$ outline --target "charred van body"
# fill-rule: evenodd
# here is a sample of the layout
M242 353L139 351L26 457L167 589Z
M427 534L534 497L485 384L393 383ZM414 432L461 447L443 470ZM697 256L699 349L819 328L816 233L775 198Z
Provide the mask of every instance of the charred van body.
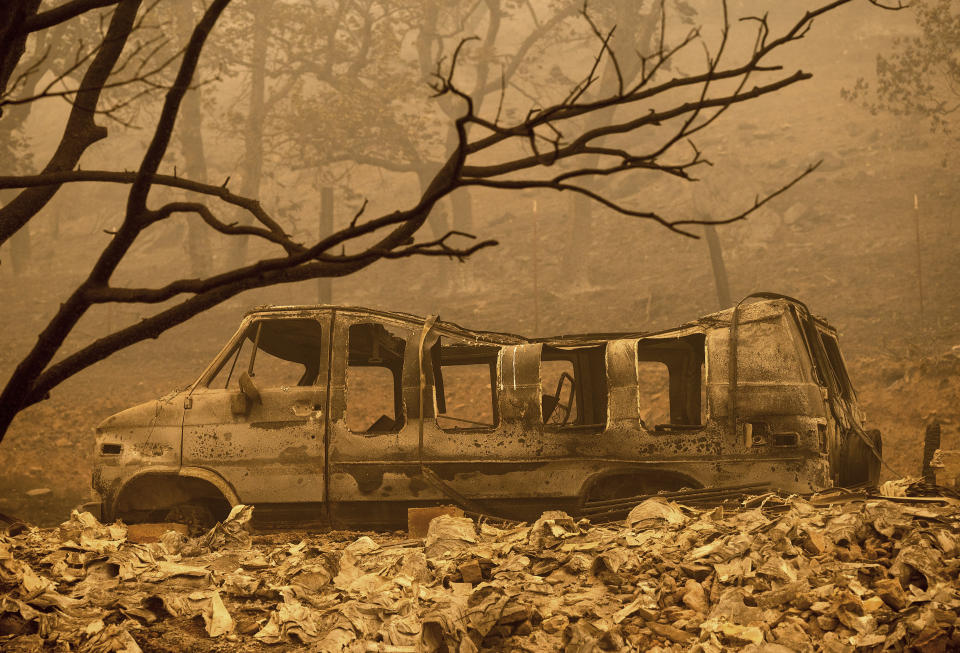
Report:
M841 355L835 330L794 299L764 293L753 300L666 331L535 338L470 330L436 319L350 307L292 306L259 308L247 314L233 338L189 388L116 414L99 425L93 483L97 508L105 519L148 520L222 517L233 503L255 504L257 521L279 523L319 522L379 528L403 525L407 508L456 503L468 511L519 519L535 518L545 508L597 519L622 516L638 495L680 491L707 499L758 487L800 492L875 482L879 474L880 434L864 431L864 418Z

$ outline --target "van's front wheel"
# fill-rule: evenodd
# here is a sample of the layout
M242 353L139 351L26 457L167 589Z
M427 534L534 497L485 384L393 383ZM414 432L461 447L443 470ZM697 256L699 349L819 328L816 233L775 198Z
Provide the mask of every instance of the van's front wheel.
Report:
M177 505L172 508L166 513L165 521L185 524L188 528L191 537L195 537L206 532L216 524L217 520L214 516L213 512L208 506L198 503L186 503Z

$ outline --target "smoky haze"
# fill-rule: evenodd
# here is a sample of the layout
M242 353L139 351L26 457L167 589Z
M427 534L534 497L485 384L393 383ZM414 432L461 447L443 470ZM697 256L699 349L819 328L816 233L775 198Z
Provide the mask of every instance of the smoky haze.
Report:
M563 333L658 330L713 312L751 292L767 290L798 297L836 326L869 420L885 431L887 455L900 472L917 474L922 421L935 413L956 424L957 382L930 374L960 341L956 140L922 115L872 111L869 91L850 94L862 78L876 89L876 57L919 33L914 11L887 12L857 1L815 21L809 33L774 56L787 73L800 69L814 77L734 107L692 139L709 163L695 168L693 182L652 170L589 181L589 188L624 205L683 219L710 221L736 216L819 161L816 171L742 220L715 229L691 225L692 238L564 191L461 188L437 204L416 240L436 239L453 230L499 243L464 258L437 256L383 260L347 276L249 290L154 339L133 345L69 379L16 418L0 447L0 459L8 471L0 483L0 511L43 523L56 523L87 496L94 426L112 413L191 383L233 333L246 310L255 305L333 303L429 314L470 327L541 336ZM439 60L447 67L460 39L477 34L462 50L455 79L473 95L478 113L515 122L535 108L560 101L593 67L599 41L572 3L505 3L493 21L487 3L375 2L362 9L349 3L261 0L232 4L214 27L158 172L219 185L259 201L291 234L309 243L352 222L413 206L455 145L454 121L464 105L448 95L435 98L429 85ZM0 248L0 326L7 339L0 353L0 372L6 382L65 298L85 277L123 219L128 188L114 183L65 185L33 220ZM138 41L157 63L175 61L145 82L108 90L100 104L109 136L86 151L80 169L134 170L139 166L177 60L203 7L191 0L169 0L141 15ZM176 279L209 276L273 254L276 246L213 233L192 216L182 216L145 229L113 277L114 284L152 288ZM0 175L39 171L58 146L70 105L53 98L6 108L0 126L11 156L0 162ZM652 2L608 1L589 6L602 35L616 25L609 47L635 70L640 55L657 49L660 23ZM726 56L739 57L753 47L756 25L735 18L770 13L770 31L780 32L816 3L743 1L730 3L731 32ZM156 305L109 304L92 307L65 342L58 360L99 337L154 314ZM698 24L714 52L722 35L720 4L667 2L667 41L676 41ZM687 75L703 66L704 51L697 47L677 58L663 75ZM50 70L27 78L27 92L76 86L76 75L58 81ZM592 94L616 87L616 71L603 59ZM583 125L610 123L630 108L617 108L582 117ZM186 199L183 191L154 187L150 204ZM243 212L221 204L219 218L246 225ZM46 46L37 36L26 43L28 54L39 56ZM347 255L375 242L370 237L345 244ZM655 129L632 137L637 147L658 136ZM670 160L678 164L691 151L681 143ZM72 30L98 30L94 17ZM599 159L586 156L576 165L597 166ZM681 92L663 101L695 101ZM3 189L0 200L7 203L17 192Z

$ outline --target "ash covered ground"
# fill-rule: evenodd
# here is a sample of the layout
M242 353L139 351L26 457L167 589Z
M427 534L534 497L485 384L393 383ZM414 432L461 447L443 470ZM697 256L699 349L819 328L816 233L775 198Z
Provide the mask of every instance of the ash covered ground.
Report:
M937 493L917 481L886 482L877 495L835 490L809 497L762 495L708 509L693 509L656 497L638 504L623 523L594 524L549 511L532 524L477 523L467 517L442 515L431 520L425 538L410 538L407 533L346 532L249 534L250 507L236 506L227 520L194 539L174 530L99 524L89 513L75 513L57 528L10 526L0 540L0 647L7 651L74 650L97 652L248 650L381 651L385 652L506 650L515 651L827 651L880 650L942 651L960 648L960 500L946 496L905 496Z

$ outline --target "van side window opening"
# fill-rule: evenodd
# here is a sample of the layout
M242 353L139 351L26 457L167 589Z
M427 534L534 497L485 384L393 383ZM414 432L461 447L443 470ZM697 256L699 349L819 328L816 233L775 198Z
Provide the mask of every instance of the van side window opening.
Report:
M351 432L374 434L399 432L404 425L405 421L402 403L402 373L406 341L401 337L393 335L380 323L353 324L349 329L346 375L346 425Z
M497 360L500 347L495 346L466 344L444 336L439 339L430 352L432 362L437 426L446 431L466 431L495 428L499 420L496 392Z
M829 363L833 371L843 399L850 400L854 399L854 392L842 358L836 338L825 332L819 331L820 338L826 352Z
M321 364L322 346L322 327L315 319L264 319L251 322L245 331L243 336L208 382L207 388L237 388L240 375L247 371L258 387L269 388L308 386L316 383Z
M639 413L643 423L647 428L652 429L658 424L671 424L670 397L670 375L668 366L663 361L652 361L638 360L638 368Z
M639 412L647 430L665 431L689 428L699 428L703 425L705 388L703 375L705 348L705 337L702 333L681 338L666 340L641 340L638 344L638 354Z
M578 417L576 397L575 374L573 363L569 360L541 360L540 369L540 376L542 395L541 404L543 424L560 427L569 424L576 424Z
M824 377L824 372L815 362L817 358L813 350L813 343L810 342L811 333L800 314L795 307L791 306L791 313L793 317L793 321L799 332L804 349L804 354L812 363L813 380L822 386L826 386L826 380Z
M562 347L543 345L540 368L542 418L545 426L549 429L580 427L587 430L602 430L606 426L607 388L605 358L605 346Z

